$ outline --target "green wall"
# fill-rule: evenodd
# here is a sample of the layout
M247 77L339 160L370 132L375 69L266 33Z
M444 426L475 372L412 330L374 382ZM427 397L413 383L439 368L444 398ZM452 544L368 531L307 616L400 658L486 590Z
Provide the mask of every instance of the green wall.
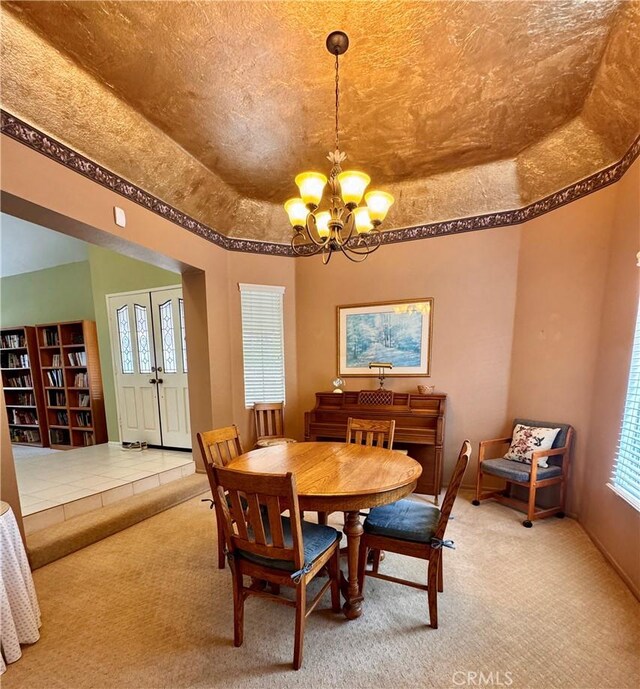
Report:
M113 366L106 297L108 294L177 285L181 284L181 275L135 260L96 246L90 245L89 250L89 259L93 299L93 309L97 326L109 441L119 441L119 434Z
M0 279L0 326L5 327L84 319L96 320L109 440L119 442L119 433L106 297L109 294L182 284L180 275L89 244L89 260L55 267Z
M94 302L91 281L91 269L88 261L82 261L0 279L0 326L5 327L84 319L95 320Z

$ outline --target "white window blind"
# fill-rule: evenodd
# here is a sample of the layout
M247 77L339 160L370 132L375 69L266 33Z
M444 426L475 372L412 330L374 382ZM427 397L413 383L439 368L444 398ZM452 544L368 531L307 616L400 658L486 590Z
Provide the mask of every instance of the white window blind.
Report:
M613 489L640 511L640 307L639 305L630 370L627 393L616 460L611 481Z
M244 284L240 284L241 300L245 394L245 403L248 408L256 402L280 402L285 400L283 313L283 303L284 287Z

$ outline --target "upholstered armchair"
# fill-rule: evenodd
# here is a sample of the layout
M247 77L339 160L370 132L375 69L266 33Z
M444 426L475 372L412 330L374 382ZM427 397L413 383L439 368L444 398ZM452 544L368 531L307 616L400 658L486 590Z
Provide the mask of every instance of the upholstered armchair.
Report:
M481 441L479 445L476 494L473 504L478 506L482 500L491 499L527 513L527 518L521 523L530 529L534 520L554 515L560 518L564 517L565 500L571 449L574 432L573 427L567 424L523 419L514 419L513 430L520 424L526 427L534 427L546 429L560 428L550 449L532 451L530 463L504 458L514 436ZM560 485L559 504L548 507L540 507L536 505L536 494L538 489L545 488L554 485ZM506 487L501 490L483 490L483 478L485 474L506 480ZM513 496L511 489L513 485L528 489L528 499L524 500ZM542 463L548 466L538 466Z

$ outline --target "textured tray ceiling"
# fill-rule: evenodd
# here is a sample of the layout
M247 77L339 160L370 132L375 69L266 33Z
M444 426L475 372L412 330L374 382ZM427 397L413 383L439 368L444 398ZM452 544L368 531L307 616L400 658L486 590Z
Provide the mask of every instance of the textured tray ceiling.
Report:
M321 2L4 2L3 106L170 203L228 235L285 241L289 233L281 203L296 192L292 177L305 168L327 169L326 152L332 147L333 65L323 43L328 31L339 27L349 33L352 47L342 61L342 144L351 166L368 171L375 185L391 190L398 198L386 225L390 228L516 207L547 194L618 159L638 133L638 3L610 0L557 2Z

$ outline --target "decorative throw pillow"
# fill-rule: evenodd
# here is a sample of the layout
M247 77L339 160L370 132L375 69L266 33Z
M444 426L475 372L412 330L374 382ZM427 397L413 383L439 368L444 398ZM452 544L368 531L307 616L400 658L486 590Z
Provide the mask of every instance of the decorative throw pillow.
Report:
M512 440L509 450L504 456L504 458L528 464L531 464L532 458L533 451L547 450L551 449L557 435L561 429L559 428L551 428L527 426L518 423L514 428ZM546 468L548 458L545 457L538 460L538 466Z

